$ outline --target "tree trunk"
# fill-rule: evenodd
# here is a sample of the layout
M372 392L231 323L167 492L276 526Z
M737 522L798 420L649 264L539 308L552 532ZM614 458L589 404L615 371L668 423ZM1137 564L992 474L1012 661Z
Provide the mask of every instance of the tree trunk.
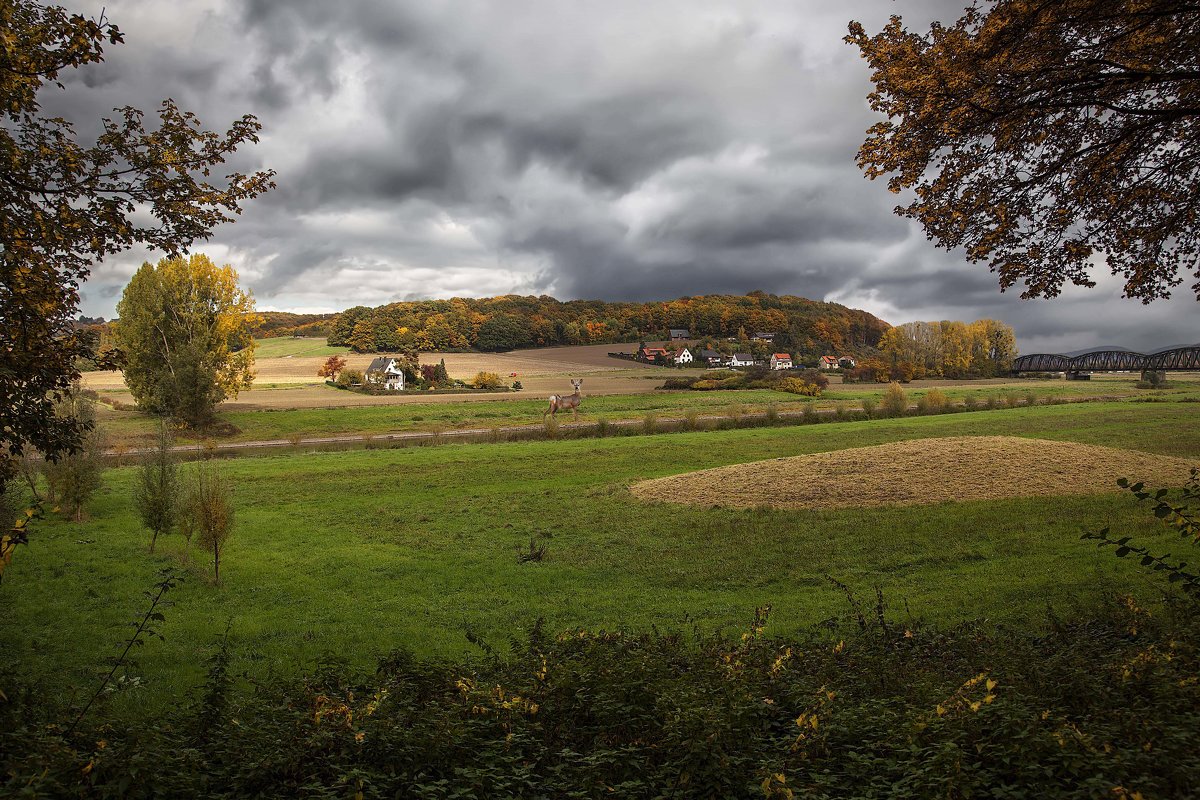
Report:
M214 544L214 584L219 586L219 556L220 550L219 545Z

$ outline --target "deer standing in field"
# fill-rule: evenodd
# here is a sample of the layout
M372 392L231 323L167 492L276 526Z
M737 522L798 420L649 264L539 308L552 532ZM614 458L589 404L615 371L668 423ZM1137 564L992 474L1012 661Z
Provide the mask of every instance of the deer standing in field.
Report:
M574 393L570 395L551 395L549 398L549 406L543 414L543 420L547 414L554 416L559 410L571 410L574 415L574 420L577 421L578 415L578 408L582 399L581 394L582 379L572 379L571 382L574 388Z

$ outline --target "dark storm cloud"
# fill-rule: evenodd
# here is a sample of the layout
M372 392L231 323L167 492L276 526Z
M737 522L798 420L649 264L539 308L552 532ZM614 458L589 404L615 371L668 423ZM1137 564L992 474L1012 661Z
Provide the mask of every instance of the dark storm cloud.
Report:
M110 49L107 63L84 71L54 104L91 132L98 116L127 103L151 110L162 97L173 96L215 129L248 112L257 113L264 125L262 142L236 155L230 169L275 168L279 189L250 204L236 225L222 227L204 249L236 265L265 308L329 309L415 297L545 291L564 298L647 299L760 289L864 306L888 320L997 317L1013 322L1023 343L1075 349L1100 338L1138 348L1157 339L1200 339L1190 300L1144 307L1118 298L1111 280L1092 292L1068 291L1059 301L1027 303L1000 292L987 269L936 249L890 210L896 199L857 172L853 156L873 118L866 106L867 69L841 38L851 17L877 31L894 12L916 25L956 16L964 0L856 0L833 7L811 3L660 0L656 2L398 3L393 0L197 0L172 4L116 0L107 12L125 30L128 44ZM91 282L87 312L111 315L113 287L121 287L145 253L103 264Z

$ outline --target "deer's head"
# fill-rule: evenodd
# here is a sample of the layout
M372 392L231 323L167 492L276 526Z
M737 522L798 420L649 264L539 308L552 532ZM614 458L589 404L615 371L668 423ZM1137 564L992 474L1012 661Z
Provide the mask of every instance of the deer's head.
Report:
M572 379L571 382L576 392L580 391L584 379Z

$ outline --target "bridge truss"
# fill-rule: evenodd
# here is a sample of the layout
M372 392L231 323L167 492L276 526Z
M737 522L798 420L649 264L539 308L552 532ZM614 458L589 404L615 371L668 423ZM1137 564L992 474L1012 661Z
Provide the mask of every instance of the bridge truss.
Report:
M1033 354L1019 357L1013 361L1012 372L1066 372L1119 371L1165 371L1200 370L1200 345L1164 351L1149 355L1125 351L1096 351L1073 357L1057 354Z

